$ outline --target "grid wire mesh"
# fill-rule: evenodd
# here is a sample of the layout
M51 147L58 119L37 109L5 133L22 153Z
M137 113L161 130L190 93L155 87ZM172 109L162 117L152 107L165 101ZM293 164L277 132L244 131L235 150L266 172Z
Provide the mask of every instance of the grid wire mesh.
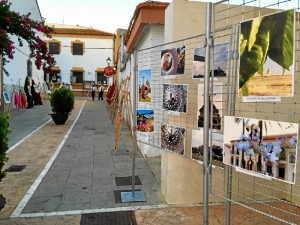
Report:
M210 130L210 151L212 170L210 178L210 194L219 200L215 203L222 204L228 201L236 205L242 206L254 212L270 218L275 222L287 224L300 224L299 206L300 200L300 184L299 157L297 157L297 166L295 176L295 184L284 182L279 179L266 179L239 172L233 169L231 174L229 167L222 164L222 157L215 151L223 140L224 130L224 117L233 114L238 117L252 118L264 120L283 121L291 123L298 123L300 119L300 100L298 92L299 88L299 45L300 41L299 30L299 0L294 0L242 0L238 1L227 1L220 4L214 4L213 11L213 36L214 44L211 69L218 71L218 59L220 55L226 53L225 62L222 69L226 76L217 76L212 79L211 100L217 109L216 114L211 113L211 123L214 124L214 119L221 123L220 127ZM205 33L200 35L144 49L138 51L138 71L151 69L151 102L144 103L139 101L141 86L146 82L139 78L136 90L137 109L150 109L154 111L154 132L146 133L137 131L137 139L139 147L161 150L165 150L162 146L163 131L162 124L167 124L179 128L183 128L184 142L184 151L176 153L193 160L202 160L201 148L195 147L203 145L203 130L199 124L201 109L204 103L203 97L204 89L204 78L196 76L196 69L195 56L205 48ZM238 60L239 49L235 49L234 46L239 46L239 40L235 40L235 26L239 26L240 22L282 11L291 8L296 8L295 41L294 85L292 97L282 97L280 101L271 102L243 102L243 98L239 96L239 89L233 86L238 85L238 75L233 72L238 71L239 64L234 64L234 60ZM184 73L176 76L161 76L162 60L162 53L166 50L182 48L183 45L185 50L185 62ZM174 112L167 110L163 107L167 85L186 85L187 89L186 98L186 112ZM234 113L230 107L230 99L233 99ZM173 148L167 150L176 152ZM227 198L229 190L231 197ZM218 46L223 51L217 50ZM230 181L226 178L230 175ZM227 189L228 185L232 188Z

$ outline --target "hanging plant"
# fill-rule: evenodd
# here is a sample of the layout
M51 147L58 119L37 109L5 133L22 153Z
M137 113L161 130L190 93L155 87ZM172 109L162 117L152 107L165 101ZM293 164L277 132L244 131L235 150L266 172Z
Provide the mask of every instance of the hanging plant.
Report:
M54 58L48 51L47 47L46 42L40 39L38 32L45 34L48 38L52 37L48 34L53 30L44 24L44 21L36 21L29 18L31 12L25 15L21 15L17 12L11 11L10 9L11 3L6 0L0 0L0 51L2 54L2 60L3 66L10 61L8 60L14 58L15 48L15 43L11 39L10 35L13 35L17 36L19 46L22 47L24 39L28 43L30 51L30 57L35 59L35 64L37 69L44 68L47 72L56 63ZM7 76L9 75L7 71L3 68L4 72Z

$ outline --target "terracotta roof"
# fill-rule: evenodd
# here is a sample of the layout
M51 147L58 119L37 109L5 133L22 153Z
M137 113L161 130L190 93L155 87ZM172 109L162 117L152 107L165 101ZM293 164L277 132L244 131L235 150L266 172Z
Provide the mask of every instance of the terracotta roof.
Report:
M53 34L60 34L77 35L86 35L103 36L113 36L114 34L107 32L102 31L93 29L80 29L62 28L54 28L53 32L50 33Z
M47 25L54 28L53 32L51 32L52 35L56 34L67 35L83 35L102 36L114 36L114 34L112 33L107 32L103 31L88 27L86 27L75 25L56 24L46 23L46 25Z
M152 1L148 1L143 3L138 4L135 10L132 18L129 24L129 26L127 30L127 32L124 39L124 44L127 45L127 43L131 35L132 30L137 18L139 14L141 9L146 8L159 8L166 9L169 4L169 3L164 2Z

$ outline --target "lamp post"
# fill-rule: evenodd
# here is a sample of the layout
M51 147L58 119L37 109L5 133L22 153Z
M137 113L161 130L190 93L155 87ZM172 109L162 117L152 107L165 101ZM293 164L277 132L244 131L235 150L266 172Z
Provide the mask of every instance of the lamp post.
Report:
M111 60L109 56L106 60L107 64L107 67L104 68L104 75L107 77L112 77L114 74L114 70L110 65L110 64L112 60Z
M106 60L106 61L108 65L109 66L111 62L111 60L109 56Z

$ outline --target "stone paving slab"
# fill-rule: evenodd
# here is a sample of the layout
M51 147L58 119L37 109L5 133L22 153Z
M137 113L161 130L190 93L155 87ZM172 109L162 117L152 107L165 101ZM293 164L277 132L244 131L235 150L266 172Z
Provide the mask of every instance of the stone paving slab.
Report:
M45 176L35 192L24 209L24 213L36 213L53 212L53 209L70 211L71 210L78 210L91 209L96 206L100 208L104 208L119 207L114 202L113 191L118 189L112 181L120 174L126 174L126 176L130 176L132 172L132 158L128 157L126 161L114 161L114 149L109 148L109 138L114 129L109 119L109 115L104 105L97 102L91 102L87 101L73 129L70 133L68 139L72 139L72 145L67 140L48 172L49 176ZM165 203L161 195L159 199L152 189L156 188L160 192L159 185L141 155L137 155L136 162L136 172L145 177L150 185L141 186L147 194L149 201L142 204L146 205L150 203L157 205ZM44 184L48 184L54 180L60 190L56 191L53 184L50 189ZM54 176L59 176L60 169L64 171L61 179ZM101 142L94 143L100 135ZM120 205L130 206L130 203ZM94 124L100 119L101 123ZM122 155L121 150L117 155ZM130 140L126 142L132 143Z
M173 225L177 224L184 225L203 225L203 208L200 206L195 206L191 207L188 206L184 207L172 207L155 209L139 210L135 210L135 217L138 225ZM232 225L265 225L269 224L276 225L282 225L287 224L248 209L237 205L232 205L230 221ZM225 205L211 205L208 210L209 214L208 220L210 225L222 225L226 224L226 209ZM299 224L300 220L294 220L294 224ZM283 216L279 214L276 216Z
M75 101L75 108L69 118L65 125L59 126L55 125L52 121L43 126L39 131L35 133L16 147L7 155L9 159L5 166L7 168L12 165L24 164L28 166L21 172L15 173L8 173L6 177L0 183L0 191L5 197L7 202L4 209L0 212L0 224L40 224L42 223L33 221L39 221L42 219L24 219L22 218L8 219L27 191L37 177L41 172L68 130L72 124L84 101ZM32 131L44 124L44 121L36 120L42 115L48 119L48 110L37 111L44 106L31 109L12 117L9 124L13 127L17 127L17 125L23 125L18 122L21 118L26 121L31 121L31 123L27 123L29 129L30 126ZM13 139L9 146L12 146L27 135L29 133L23 133L22 128L13 130L10 135L19 137L17 139ZM46 222L42 224L54 224L59 221L68 221L72 224L69 220L72 216L65 219L60 217L53 218L49 218L50 223ZM49 107L49 102L45 101L45 108Z
M130 132L124 128L122 136L127 141L121 141L118 155L114 155L114 130L103 129L97 130L100 126L111 126L108 114L103 104L99 106L99 111L107 113L103 122L89 121L90 117L79 118L77 125L73 127L72 134L66 139L62 149L41 183L35 193L38 198L32 198L32 204L22 212L60 212L62 213L36 214L32 217L20 218L10 218L10 216L60 144L76 117L85 101L76 98L75 108L65 125L57 126L52 122L48 123L8 154L9 158L6 168L14 164L26 164L24 171L15 173L8 173L6 178L0 184L0 191L6 198L7 204L0 214L0 225L79 225L83 212L98 212L104 210L112 210L116 207L146 207L146 209L135 209L135 215L138 225L161 225L186 224L191 225L202 224L202 206L189 206L181 207L162 205L161 208L150 209L146 206L162 201L162 197L159 190L160 170L160 158L147 158L147 164L143 164L143 159L138 155L136 160L137 166L136 174L140 177L143 185L136 185L136 189L142 189L147 197L147 203L114 203L114 190L128 190L132 186L123 186L117 187L114 180L115 176L131 176L131 149ZM49 104L46 100L44 105L14 115L11 125L16 127L20 115L25 121L29 121L24 129L27 133L18 133L16 138L11 138L10 146L14 145L20 139L39 127L48 119ZM236 225L260 225L267 224L278 225L283 223L236 205L232 205L231 224ZM225 224L225 215L226 209L224 205L217 206L211 205L209 209L209 224ZM286 219L292 221L296 224L300 224L298 218L285 217L278 212L276 216L281 216ZM95 112L91 107L82 111L86 114ZM157 180L154 186L151 182L153 172ZM80 210L76 211L66 211L78 209L92 209L88 211ZM45 117L47 113L46 119L39 122L37 118ZM112 159L109 163L102 158L108 159L110 154ZM291 205L286 206L282 203L281 208L291 207ZM72 198L78 195L79 202ZM292 212L300 211L296 207ZM128 167L121 163L128 162ZM75 215L67 215L71 212ZM92 104L90 100L87 105ZM150 164L151 170L147 168ZM93 156L93 160L88 159ZM75 178L80 175L80 179ZM103 145L104 140L107 144ZM89 136L93 135L94 139Z

